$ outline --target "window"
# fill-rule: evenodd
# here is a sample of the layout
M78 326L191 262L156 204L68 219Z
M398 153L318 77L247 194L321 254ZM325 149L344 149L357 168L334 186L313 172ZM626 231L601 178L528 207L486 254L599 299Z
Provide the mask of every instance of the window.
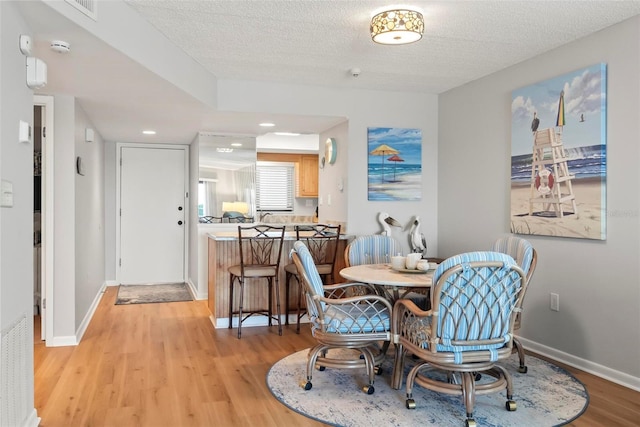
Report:
M257 166L256 170L257 174L257 210L262 211L293 211L294 183L294 163L266 162L257 162Z

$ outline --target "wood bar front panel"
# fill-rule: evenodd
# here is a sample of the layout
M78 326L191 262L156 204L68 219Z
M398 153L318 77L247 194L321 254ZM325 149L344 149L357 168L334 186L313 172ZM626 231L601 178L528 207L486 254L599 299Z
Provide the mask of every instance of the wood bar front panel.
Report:
M229 283L230 279L227 267L240 264L239 245L237 240L217 240L209 237L208 251L208 305L214 318L223 318L228 317L229 309ZM266 279L254 279L246 281L244 299L244 310L251 310L266 309L268 305L268 288ZM289 254L296 240L284 240L280 267L279 282L281 301L281 314L285 314L285 277L284 266L290 262ZM339 275L339 271L345 267L343 254L347 244L347 239L340 239L338 246L338 253L336 257L335 274L336 283L344 281ZM295 312L297 303L298 287L294 279L290 287L289 309ZM237 309L239 289L236 285L234 292L234 309Z

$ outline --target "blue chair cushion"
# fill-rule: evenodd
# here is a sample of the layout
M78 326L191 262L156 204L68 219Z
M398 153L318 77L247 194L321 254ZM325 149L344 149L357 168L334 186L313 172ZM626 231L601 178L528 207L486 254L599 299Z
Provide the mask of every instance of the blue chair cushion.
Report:
M374 264L389 263L391 257L400 251L400 247L397 241L393 237L382 235L369 235L357 237L350 245L348 256L350 266L366 264Z
M463 270L449 277L441 289L441 298L439 312L438 334L443 342L437 346L438 351L458 353L466 351L498 349L511 339L509 332L509 323L511 310L500 310L500 305L514 308L516 291L523 285L514 286L508 293L501 292L495 293L494 285L498 283L505 275L512 274L516 280L521 277L510 270L511 266L517 265L516 261L508 255L502 253L486 251L488 252L472 252L458 255L448 258L439 265L434 275L434 284L438 281L445 271L459 264L463 264ZM476 272L467 267L473 261L495 261L502 262L505 267L492 276L489 267L480 268L477 275L473 277ZM502 343L486 345L468 346L459 346L451 345L449 341L464 339L493 339L502 338ZM456 282L457 276L463 276L469 280L470 285L461 289ZM491 277L485 281L483 277ZM458 324L454 319L460 319ZM494 320L489 323L488 318ZM448 313L445 317L442 313ZM424 347L429 345L425 342Z
M491 251L500 252L511 256L521 268L526 276L529 272L533 257L534 249L530 242L521 238L513 236L506 237L500 238L492 245Z
M327 332L342 334L350 333L354 334L361 333L386 332L390 329L390 314L384 305L377 303L366 308L347 305L343 306L330 306L325 313L325 319L331 319L327 327Z

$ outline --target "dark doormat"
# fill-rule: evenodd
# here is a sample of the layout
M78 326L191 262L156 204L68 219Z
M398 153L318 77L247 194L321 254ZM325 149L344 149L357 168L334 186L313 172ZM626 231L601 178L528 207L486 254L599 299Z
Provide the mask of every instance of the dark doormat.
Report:
M115 305L154 303L160 303L186 301L192 301L193 299L186 283L169 283L165 284L131 285L120 285Z

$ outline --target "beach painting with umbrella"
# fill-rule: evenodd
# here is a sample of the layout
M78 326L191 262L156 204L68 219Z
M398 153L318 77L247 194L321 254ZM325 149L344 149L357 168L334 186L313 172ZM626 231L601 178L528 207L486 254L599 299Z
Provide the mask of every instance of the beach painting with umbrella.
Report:
M422 195L421 176L422 154L422 137L420 129L397 128L388 128L377 127L368 129L368 200L375 201L420 201Z
M524 87L513 91L511 105L512 118L511 135L512 150L511 163L511 233L606 240L606 163L606 87L607 81L606 64L599 63L594 65Z

